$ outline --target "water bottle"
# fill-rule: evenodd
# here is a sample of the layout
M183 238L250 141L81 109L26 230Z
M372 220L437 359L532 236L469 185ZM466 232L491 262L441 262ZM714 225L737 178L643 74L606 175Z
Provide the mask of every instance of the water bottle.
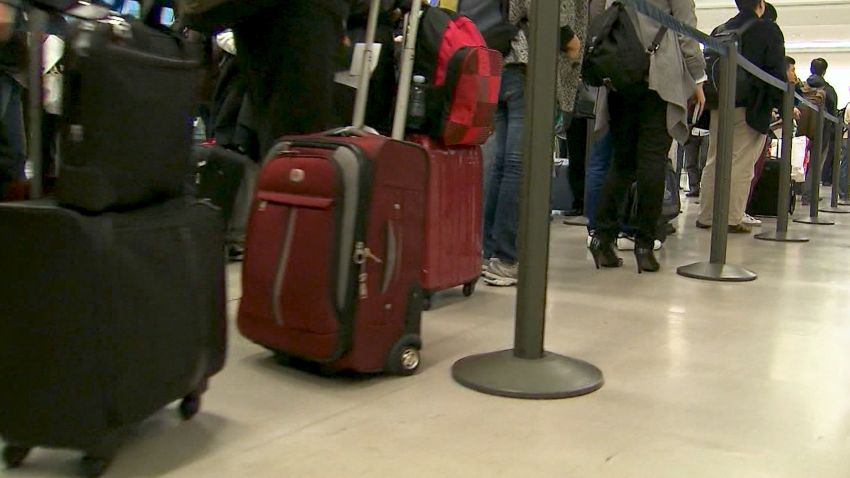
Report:
M420 129L424 124L426 113L426 94L425 85L426 81L424 76L418 75L413 77L413 83L410 94L410 102L408 110L408 126L413 129Z

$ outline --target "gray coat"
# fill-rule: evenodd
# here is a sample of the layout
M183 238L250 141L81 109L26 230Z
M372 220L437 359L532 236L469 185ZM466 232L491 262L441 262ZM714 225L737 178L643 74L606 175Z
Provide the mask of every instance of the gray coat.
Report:
M682 143L686 142L689 136L688 119L688 101L692 97L697 81L705 79L705 63L703 54L697 41L668 31L662 41L658 50L651 58L649 77L649 88L655 91L668 103L667 128L673 138ZM647 0L683 23L696 28L697 22L694 0ZM628 9L644 45L649 46L660 28L659 24L653 20ZM597 118L604 118L599 122L598 129L606 127L607 111L607 100L601 97L596 108L602 108L598 112ZM608 0L607 5L611 5L614 0Z
M564 111L573 112L575 100L580 74L581 58L574 60L568 58L566 54L560 51L557 68L557 98L559 106ZM570 26L584 45L587 21L587 0L560 0L560 26ZM506 58L506 63L517 63L528 64L528 42L525 31L521 30L513 41L512 50ZM518 24L529 16L532 0L510 0L509 22Z

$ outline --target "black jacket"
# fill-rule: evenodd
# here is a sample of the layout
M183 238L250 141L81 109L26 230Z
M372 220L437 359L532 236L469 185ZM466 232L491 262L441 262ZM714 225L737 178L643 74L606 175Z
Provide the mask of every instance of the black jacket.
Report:
M741 41L741 52L744 57L768 73L785 82L787 78L785 59L784 35L780 29L775 23L759 18L743 35ZM747 124L758 132L767 134L770 129L772 109L781 107L783 92L751 76L750 90L744 105L747 109ZM757 17L753 11L746 11L740 13L728 21L726 25L730 28L740 28L748 21Z

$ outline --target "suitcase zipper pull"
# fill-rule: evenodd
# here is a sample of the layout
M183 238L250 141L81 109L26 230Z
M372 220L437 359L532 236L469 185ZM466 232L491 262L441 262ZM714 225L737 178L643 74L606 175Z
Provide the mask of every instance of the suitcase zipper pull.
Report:
M379 264L383 262L380 258L374 255L368 247L367 248L363 242L357 242L355 245L355 249L353 257L353 262L360 266L360 272L358 277L359 287L359 295L360 299L364 299L368 298L368 285L367 287L368 274L366 270L367 261L371 260Z

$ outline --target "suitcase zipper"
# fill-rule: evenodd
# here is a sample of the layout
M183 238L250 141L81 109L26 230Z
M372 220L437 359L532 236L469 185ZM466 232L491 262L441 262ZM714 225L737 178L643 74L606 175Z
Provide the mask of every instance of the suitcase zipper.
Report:
M367 263L370 259L379 264L383 262L379 257L375 256L369 248L362 242L356 242L353 257L353 262L360 267L360 272L358 277L359 287L359 295L360 299L364 299L368 298L368 289L367 282L368 278L367 267Z
M285 237L272 287L272 301L271 305L273 317L278 326L283 327L284 323L283 315L280 302L286 270L288 263L292 245L298 209L292 206L286 226Z

